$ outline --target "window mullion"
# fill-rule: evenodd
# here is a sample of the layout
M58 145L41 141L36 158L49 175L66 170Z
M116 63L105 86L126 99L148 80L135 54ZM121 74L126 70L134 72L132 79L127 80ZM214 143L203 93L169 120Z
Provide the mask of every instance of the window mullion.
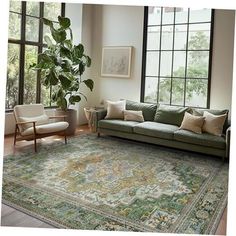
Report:
M19 77L19 83L18 100L18 104L23 104L24 100L24 82L25 64L25 37L26 19L26 2L22 2L22 9L21 30L21 36L20 53L20 60Z
M186 92L187 82L187 74L188 58L188 49L189 33L189 25L190 13L190 9L188 9L188 13L187 28L187 32L186 47L186 56L185 60L186 58L185 63L185 74L184 78L185 76L184 83L184 107L186 104L186 94L187 90Z
M40 71L37 71L37 80L36 97L36 103L40 103L41 101L41 75ZM38 53L42 53L43 48L42 44L43 46L43 24L42 20L40 20L39 21L39 40ZM40 2L40 11L39 13L40 19L42 19L44 15L44 3L42 2Z
M163 16L163 7L161 8L161 12L160 27L160 36L159 51L159 58L158 73L158 78L157 93L157 103L159 103L159 97L160 91L159 93L160 85L160 74L161 58L161 52L162 36L162 22L163 18L162 20Z
M175 23L176 11L176 7L174 10L174 19L173 30L173 34L172 49L172 59L171 74L171 81L170 96L170 105L172 105L172 90L173 86L172 88L173 84L173 73L174 57L174 51L175 35Z

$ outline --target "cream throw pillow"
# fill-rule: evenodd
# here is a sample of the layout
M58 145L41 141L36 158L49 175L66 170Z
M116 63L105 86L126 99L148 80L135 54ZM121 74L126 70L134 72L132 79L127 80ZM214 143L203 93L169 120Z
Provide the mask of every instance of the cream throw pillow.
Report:
M143 116L142 111L125 110L124 110L124 120L129 121L135 121L142 122L144 121L144 117Z
M183 120L179 129L182 129L191 131L195 133L201 134L202 132L202 128L204 121L205 118L203 117L196 116L189 114L191 113L185 112Z
M124 112L126 104L126 101L124 100L115 102L109 101L107 101L107 114L105 118L106 119L124 119Z
M227 114L219 115L214 115L206 111L204 111L203 116L205 117L205 121L203 125L203 131L217 136L221 136L223 131L223 127L227 116Z

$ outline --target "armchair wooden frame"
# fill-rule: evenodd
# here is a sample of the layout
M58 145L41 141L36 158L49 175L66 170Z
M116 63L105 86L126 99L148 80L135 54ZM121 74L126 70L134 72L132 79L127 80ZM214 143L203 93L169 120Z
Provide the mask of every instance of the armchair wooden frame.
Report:
M62 135L64 136L65 144L67 144L67 140L66 129L64 131L52 132L42 134L38 134L36 131L36 122L38 121L29 121L25 122L16 122L15 128L14 141L14 148L16 144L16 141L20 141L25 140L29 141L34 140L34 151L37 152L37 144L36 140L42 138L55 135ZM19 127L20 125L29 124L32 123L33 131L34 131L33 134L27 135L21 135ZM66 116L50 116L49 119L56 119L63 118L65 122L65 120Z

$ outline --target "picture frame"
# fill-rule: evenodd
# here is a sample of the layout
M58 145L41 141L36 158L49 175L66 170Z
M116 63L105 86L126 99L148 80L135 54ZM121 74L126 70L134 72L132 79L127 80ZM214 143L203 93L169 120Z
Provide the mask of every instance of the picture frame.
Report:
M132 46L113 46L115 47L109 46L105 46L107 47L103 47L102 54L102 55L101 76L108 77L112 77L129 78L131 73L131 64Z

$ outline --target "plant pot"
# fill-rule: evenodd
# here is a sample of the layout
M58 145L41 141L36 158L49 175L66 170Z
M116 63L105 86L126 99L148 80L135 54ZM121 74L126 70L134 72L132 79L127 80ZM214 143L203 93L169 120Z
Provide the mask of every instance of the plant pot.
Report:
M74 135L75 133L75 132L77 125L77 110L73 109L67 109L67 111L64 111L60 109L56 109L55 114L56 116L60 116L64 115L66 116L65 121L67 121L69 124L68 128L66 130L66 135Z

